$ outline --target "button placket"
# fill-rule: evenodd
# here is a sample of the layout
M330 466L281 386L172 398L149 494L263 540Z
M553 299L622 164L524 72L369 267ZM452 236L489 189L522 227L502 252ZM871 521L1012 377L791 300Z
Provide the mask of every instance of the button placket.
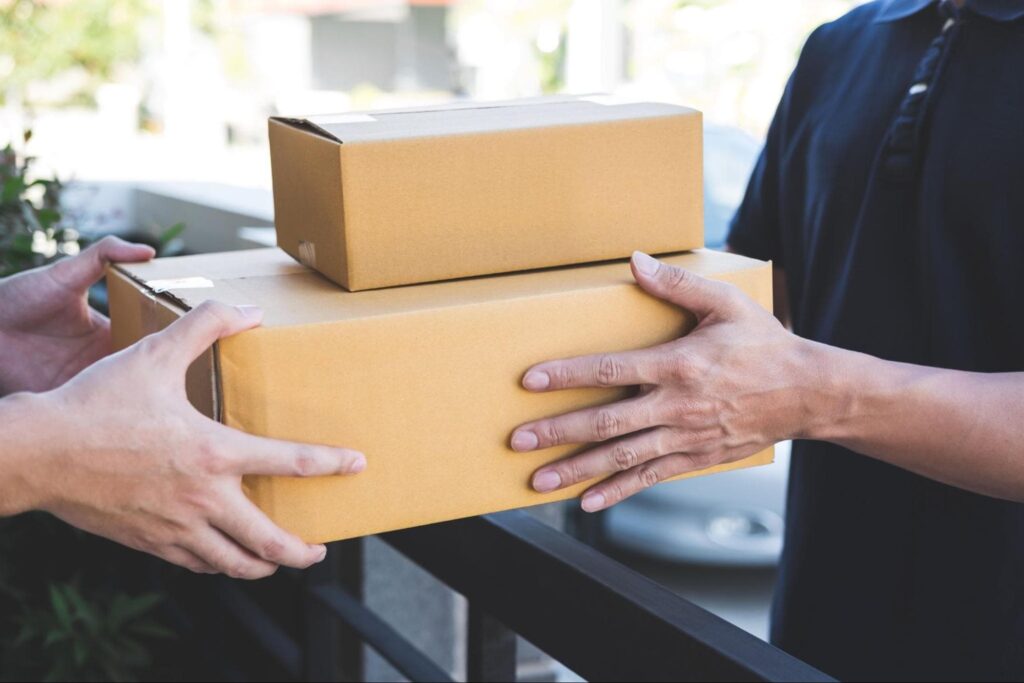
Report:
M895 180L909 180L916 176L921 154L921 135L926 115L929 96L942 72L945 60L961 22L960 10L952 0L943 0L938 9L946 19L939 33L929 45L914 74L884 143L882 158L882 170L886 177Z

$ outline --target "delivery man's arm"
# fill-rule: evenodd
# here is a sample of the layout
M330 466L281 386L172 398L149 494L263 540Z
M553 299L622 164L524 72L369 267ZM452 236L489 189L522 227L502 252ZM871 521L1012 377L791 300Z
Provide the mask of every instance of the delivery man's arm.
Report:
M102 275L107 259L145 260L153 255L149 249L110 239L74 258L0 282L0 387L18 391L0 400L0 516L42 509L80 528L199 572L222 572L236 577L257 578L269 575L280 565L305 567L324 558L325 547L307 544L276 526L242 494L241 477L247 474L309 476L356 473L365 467L365 457L351 450L262 439L222 426L197 412L185 399L184 374L190 363L219 339L259 325L259 309L205 303L164 330L110 357L107 319L87 309L84 293Z
M596 444L593 448L534 473L534 488L544 492L599 477L614 475L588 489L581 504L588 511L604 508L671 476L745 458L776 442L795 438L826 440L954 486L1001 498L1024 501L1024 373L983 374L937 369L887 361L803 339L787 331L779 321L731 285L710 281L637 253L632 265L638 284L651 294L694 312L700 320L696 329L681 339L648 349L548 362L533 367L524 375L523 386L533 392L597 386L640 386L638 395L613 404L521 425L510 439L514 450L528 451L566 443Z

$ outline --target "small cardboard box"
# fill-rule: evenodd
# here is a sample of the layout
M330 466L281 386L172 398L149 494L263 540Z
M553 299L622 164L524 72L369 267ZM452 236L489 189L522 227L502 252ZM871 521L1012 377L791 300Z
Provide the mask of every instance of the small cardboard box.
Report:
M189 398L202 411L228 425L258 435L352 447L367 454L368 469L358 476L309 479L253 477L244 481L248 495L278 523L310 542L324 542L553 501L581 494L583 485L543 496L528 486L534 470L577 449L561 447L533 453L515 453L507 446L513 428L524 422L624 397L624 390L593 389L531 394L519 386L523 373L533 363L575 355L644 347L676 338L694 324L691 316L642 292L634 283L626 261L356 293L343 291L275 249L165 259L110 268L108 279L114 343L119 349L165 326L206 299L261 306L266 311L263 326L222 341L192 366L187 377ZM666 259L705 276L735 283L766 307L771 303L771 265L737 256L703 250ZM711 472L770 463L774 453L770 450Z
M352 291L622 258L638 249L657 254L703 247L702 128L700 112L669 104L638 103L610 104L608 99L563 97L304 118L271 118L269 128L278 247Z

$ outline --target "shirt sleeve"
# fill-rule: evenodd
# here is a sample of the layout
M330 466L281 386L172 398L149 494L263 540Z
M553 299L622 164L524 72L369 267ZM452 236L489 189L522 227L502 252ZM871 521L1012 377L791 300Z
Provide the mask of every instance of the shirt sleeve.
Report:
M789 87L769 129L767 139L751 175L744 197L731 222L727 243L730 250L742 255L763 260L770 260L782 266L780 203L780 166L781 110L785 107Z
M816 56L810 56L818 42L819 28L808 38L796 67L787 84L770 126L764 147L751 175L744 198L731 222L727 243L732 251L753 258L772 261L779 266L785 266L783 229L793 230L797 226L786 226L782 215L785 193L793 193L796 189L786 186L783 166L790 134L797 125L797 120L807 108L807 102L799 99L798 94L813 92L814 88L809 80L814 78Z

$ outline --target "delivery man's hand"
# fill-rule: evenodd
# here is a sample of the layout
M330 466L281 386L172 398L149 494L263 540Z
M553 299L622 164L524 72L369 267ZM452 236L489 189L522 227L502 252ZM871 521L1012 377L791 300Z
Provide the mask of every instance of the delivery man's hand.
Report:
M107 318L87 305L88 288L102 278L109 261L133 262L146 261L155 255L150 246L129 243L115 237L106 237L75 256L0 281L0 349L0 396L18 391L44 391L57 387L97 360L110 353L110 330Z
M277 527L243 495L241 484L243 474L302 476L354 474L366 465L364 455L347 449L284 442L252 436L222 425L201 415L186 399L184 379L187 366L217 340L259 325L263 313L255 307L236 307L207 302L158 333L118 353L97 362L57 389L43 394L18 394L7 399L3 424L17 435L0 449L9 459L0 458L0 478L16 476L21 485L8 490L24 499L18 508L8 504L7 514L29 509L44 509L75 526L198 572L223 572L233 577L254 579L271 575L279 565L303 568L322 560L327 550L323 545L310 545Z
M533 487L543 493L600 477L609 477L589 489L582 498L582 508L590 512L606 508L666 478L745 458L779 441L796 436L795 430L809 423L807 374L816 370L803 361L808 342L788 332L772 315L732 285L710 281L637 252L631 264L637 283L651 294L693 312L700 322L688 336L649 349L547 362L533 367L523 376L522 385L530 391L549 391L583 387L638 386L635 396L610 405L587 409L522 425L512 434L511 445L516 451L530 451L562 444L599 444L582 453L536 471Z

